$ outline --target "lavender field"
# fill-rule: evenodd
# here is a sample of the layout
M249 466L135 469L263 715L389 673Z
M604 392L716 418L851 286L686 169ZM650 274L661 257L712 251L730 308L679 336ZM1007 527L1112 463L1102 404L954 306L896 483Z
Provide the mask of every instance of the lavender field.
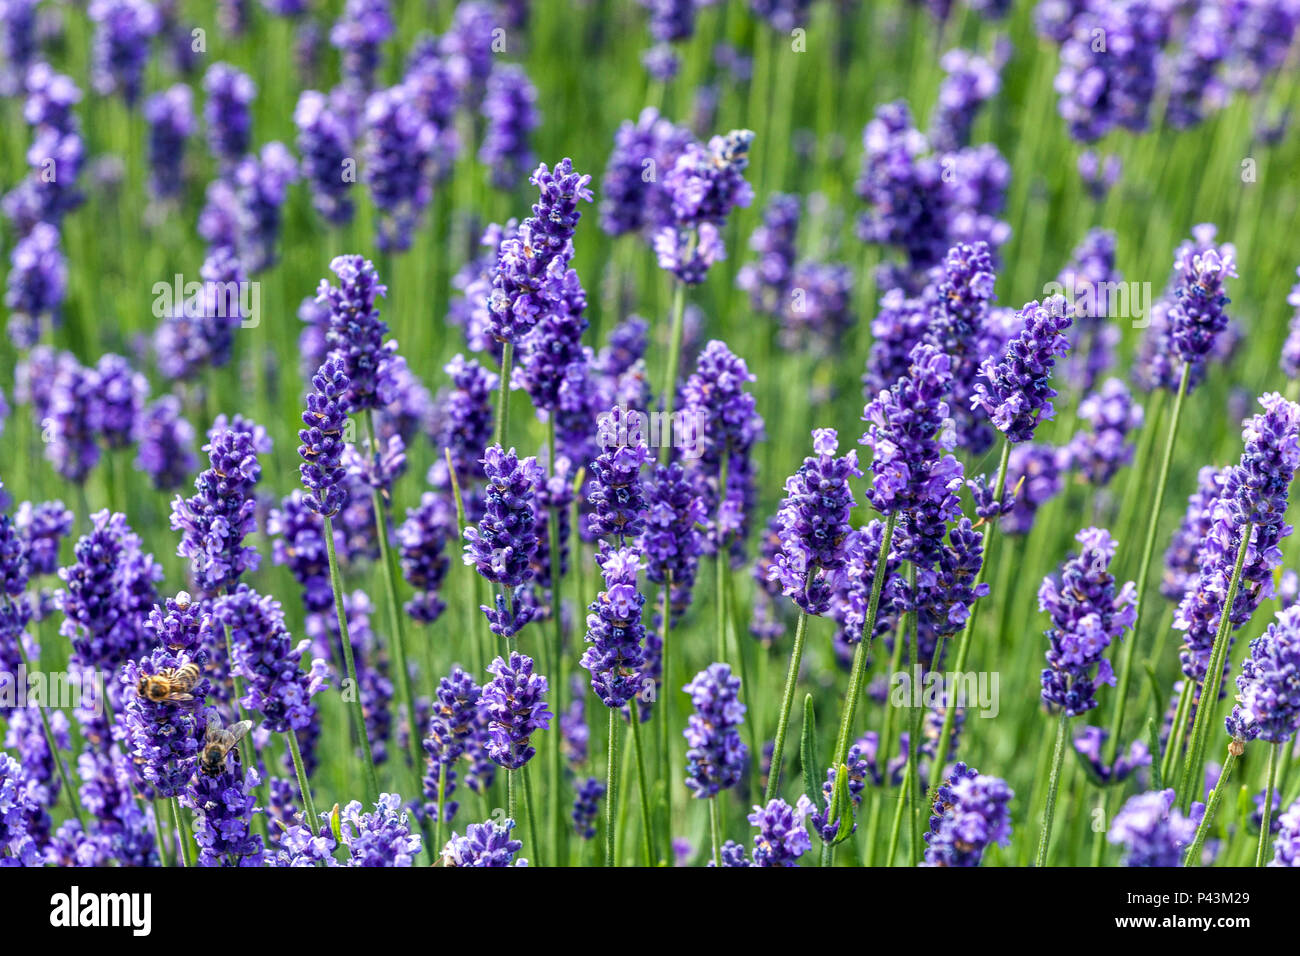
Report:
M1300 0L219 0L0 0L0 785L0 867L571 866L1300 867L1300 542L1287 518L1300 449Z

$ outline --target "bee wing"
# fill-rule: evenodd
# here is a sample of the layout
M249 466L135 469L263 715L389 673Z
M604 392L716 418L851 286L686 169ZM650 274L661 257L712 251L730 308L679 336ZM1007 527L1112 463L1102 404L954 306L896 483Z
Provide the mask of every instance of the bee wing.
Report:
M213 717L209 719L205 732L205 746L213 743L219 740L223 730L221 722L217 718Z
M231 740L231 747L236 744L253 729L253 722L246 720L237 723L227 728L227 732L230 736Z

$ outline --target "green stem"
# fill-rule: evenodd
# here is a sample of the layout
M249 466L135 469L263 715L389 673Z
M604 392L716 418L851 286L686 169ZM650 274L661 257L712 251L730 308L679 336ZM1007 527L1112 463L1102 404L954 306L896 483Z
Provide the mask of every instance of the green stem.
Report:
M862 637L855 650L832 766L837 767L845 763L858 701L865 679L866 659L869 654L878 614L880 598L886 573L887 562L897 516L891 513L886 519L884 531L873 575L871 592Z
M937 788L941 780L950 745L957 708L950 706L945 709L944 720L932 762L928 790L933 791ZM966 622L960 635L954 669L959 674L964 672L979 605L976 600L970 608ZM998 525L996 518L990 525L983 542L983 549L980 566L974 582L974 589L978 590L987 575L990 554ZM1009 440L1004 442L1001 458L995 483L994 501L1000 503L1004 494L1011 444ZM936 663L941 660L943 641L941 636L937 642L933 659Z
M912 769L903 792L908 797L909 813L909 824L913 865L921 858L921 839L918 820L919 767L917 757L923 717L923 708L918 705L917 687L913 686L911 696L908 762ZM923 667L920 661L918 616L914 607L909 614L909 625L912 671L916 681L922 686L924 681ZM916 594L916 565L911 563L909 569L909 593ZM952 703L945 700L945 705L951 709Z
M1194 866L1200 861L1204 844L1236 762L1243 750L1241 741L1235 739L1229 744L1228 753L1221 770L1218 781L1209 796L1208 802L1194 839L1184 859L1184 866ZM1261 833L1267 833L1267 826Z
M877 766L886 767L891 759L896 707L888 707L885 711L884 725L879 738L877 761ZM866 842L866 866L874 866L881 815L880 809L882 800L873 800L868 822ZM901 664L903 635L901 627L896 633L888 674L898 674ZM828 856L830 848L823 844L823 866L829 865Z
M726 607L725 576L729 563L728 547L722 532L722 513L726 498L729 460L729 449L724 447L719 472L717 513L715 520L717 547L715 558L715 637L716 661L723 662L726 652L726 632L727 620Z
M1173 772L1177 765L1180 756L1187 719L1196 687L1190 679L1184 677L1183 690L1180 694L1173 723L1161 763L1162 780L1169 781L1173 779Z
M447 769L445 761L440 761L439 768L438 791L438 809L435 824L435 838L432 856L436 858L441 852L444 844L442 839L444 829L446 798L446 773Z
M1270 748L1267 773L1267 780L1261 817L1260 833L1255 860L1255 867L1263 867L1265 863L1266 850L1270 841L1271 816L1274 792L1276 787L1279 753L1282 747L1282 742L1274 742Z
M295 730L291 727L285 735L289 746L305 814L311 832L315 837L319 832L319 820L312 796L309 780L301 754L299 742Z
M904 775L901 782L895 809L890 829L889 841L884 865L888 867L894 866L901 835L901 825L909 789L913 787L912 780L913 764L909 761L904 770Z
M177 834L177 839L180 846L180 855L183 867L188 868L194 866L189 841L189 832L183 821L178 797L172 796L170 800L173 821Z
M647 867L653 866L653 846L654 840L642 742L640 730L639 705L640 699L635 697L626 704L630 717L631 734L635 751L639 802L640 802L643 844L645 863Z
M506 449L506 436L508 432L509 402L510 379L512 370L514 346L512 342L504 342L500 374L498 406L494 432L494 442Z
M799 612L787 676L778 721L768 782L765 794L765 802L769 802L776 797L779 788L785 740L803 653L807 627L808 614L801 608ZM815 572L815 568L810 568L805 578L805 591Z
M542 859L542 846L539 840L532 785L528 766L526 763L520 770L523 785L524 811L528 817L529 837L533 844L533 862L539 866L545 865Z
M550 560L551 619L552 627L552 661L554 680L552 686L554 712L561 715L565 709L565 696L568 692L561 609L561 546L559 530L560 509L552 504L548 514L548 537ZM564 852L567 830L564 824L561 797L563 791L561 735L551 733L550 800L552 836L557 865L567 857ZM555 479L556 416L553 412L548 418L548 477Z
M1040 868L1046 866L1058 792L1068 723L1068 715L1063 708L1058 720L1043 821L1035 865Z
M675 401L676 384L678 376L684 324L685 292L685 282L675 281L674 286L668 357L662 382L661 394L666 412L664 421L666 427L672 429ZM672 441L664 441L661 435L659 454L660 461L667 463L671 450Z
M618 730L615 708L609 708L608 721L608 752L606 782L606 798L605 867L615 867L616 829Z
M715 867L721 867L721 855L720 830L716 795L708 798L710 827L711 847Z
M1242 529L1242 536L1224 604L1210 662L1196 709L1196 715L1181 784L1178 793L1185 811L1189 807L1199 774L1212 714L1216 708L1231 629L1231 612L1234 606L1253 529L1253 523L1247 523ZM1185 692L1195 692L1185 681Z
M151 802L153 811L156 848L159 855L160 866L167 867L173 865L173 861L169 857L165 840L162 832L165 825L163 812L156 796Z
M1191 366L1185 362L1173 409L1146 529L1137 579L1135 617L1130 640L1126 643L1121 660L1109 735L1106 745L1106 764L1113 764L1119 751L1120 736L1122 732L1136 649L1141 633L1141 624L1145 606L1145 597L1168 477L1183 408L1189 385Z
M406 656L403 611L399 603L397 587L398 570L389 540L388 517L390 502L386 501L379 488L372 488L372 506L379 544L381 561L385 570L385 584L388 601L388 615L400 703L406 715L408 728L407 740L411 770L415 777L415 789L418 793L421 761L420 742L422 738L415 711ZM372 453L378 456L378 433L375 426L373 409L367 409L365 417L367 436L370 442Z
M670 709L668 697L665 693L655 709L659 746L659 776L665 786L665 801L669 816L665 823L665 861L673 860L671 825L671 813L673 789L672 764L669 758ZM663 638L661 654L662 670L662 684L665 689L674 685L670 667L671 609L670 601L672 584L672 577L669 571L661 588L661 623Z
M349 693L354 727L359 739L371 802L377 802L380 794L377 772L373 760L360 699L359 688L343 598L343 586L337 558L331 517L324 517L328 561L335 602L336 614L349 688Z

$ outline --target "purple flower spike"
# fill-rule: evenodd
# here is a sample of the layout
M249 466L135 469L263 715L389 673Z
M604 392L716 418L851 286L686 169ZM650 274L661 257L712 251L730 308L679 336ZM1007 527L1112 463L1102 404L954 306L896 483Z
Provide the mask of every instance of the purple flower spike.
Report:
M193 94L190 86L179 83L149 97L144 104L144 116L149 125L150 190L157 199L171 199L180 195L184 186L184 164L185 148L189 139L198 129L193 107Z
M171 529L183 532L177 555L189 558L195 582L202 591L212 594L233 588L244 571L256 570L261 561L256 548L242 544L244 537L256 530L256 505L254 490L261 473L258 452L268 447L259 426L237 420L214 428L203 450L209 454L210 466L195 479L196 493L186 500L177 495L172 504Z
M128 106L134 106L140 95L144 70L149 54L150 43L161 27L161 19L156 8L147 0L93 0L87 9L90 19L96 23L92 52L92 75L95 91L102 95L120 92Z
M838 437L834 429L815 429L812 434L815 457L807 457L798 472L786 481L786 499L778 513L780 551L776 554L769 574L781 583L783 592L810 614L822 615L830 608L832 593L830 577L848 563L845 542L851 531L849 515L855 503L848 479L862 476L855 449L837 459Z
M978 773L963 763L957 763L945 784L938 788L928 831L925 836L927 844L923 866L975 867L979 865L988 846L1009 844L1012 831L1009 804L1014 794L1002 779Z
M181 702L155 701L141 695L135 690L143 678L192 663L201 666L207 662L205 653L157 647L138 661L128 661L120 674L126 695L124 723L127 745L135 774L164 798L182 795L196 771L208 721L216 717L215 709L205 706L205 699L211 685L207 677L202 677L188 692L194 700Z
M348 414L382 406L385 396L380 392L385 383L385 367L396 344L383 342L389 328L379 315L376 300L387 295L387 286L381 284L373 263L358 255L337 256L330 262L330 269L339 279L338 287L322 278L316 300L329 308L327 346L341 358L347 382L343 411Z
M1280 612L1274 622L1270 623L1265 634L1251 642L1249 656L1243 661L1241 674L1237 677L1238 703L1227 721L1229 733L1241 739L1259 738L1272 743L1281 743L1290 740L1300 728L1300 607L1293 606Z
M537 545L533 499L536 487L544 479L544 472L534 457L520 460L513 449L505 453L498 444L487 449L482 460L488 482L483 515L478 527L465 528L464 563L475 566L481 576L507 590L515 589L530 580L533 572L531 564ZM483 607L494 632L509 637L531 619L532 612L528 605L498 594L495 609Z
M1009 343L1000 361L987 357L981 365L982 382L977 383L971 401L972 407L984 409L994 425L1014 444L1031 440L1039 421L1052 419L1054 411L1051 400L1057 393L1050 385L1050 377L1057 357L1066 354L1068 342L1063 333L1072 323L1073 309L1062 296L1051 296L1040 305L1037 301L1027 304L1019 313L1025 330Z
M1184 851L1193 841L1205 805L1193 802L1191 816L1187 817L1174 807L1175 790L1168 789L1161 791L1150 791L1130 798L1112 820L1107 836L1107 841L1124 846L1123 865L1130 867L1175 867L1181 865Z
M1088 423L1089 430L1076 433L1070 441L1069 448L1071 462L1090 483L1098 487L1105 486L1119 469L1132 462L1134 445L1127 441L1127 435L1141 427L1144 415L1142 406L1135 404L1127 386L1120 379L1106 379L1100 391L1088 395L1079 405L1079 417Z
M353 181L346 176L347 162L352 156L352 132L347 119L331 101L332 97L314 90L305 90L300 95L292 117L298 132L296 143L302 159L304 175L311 185L313 207L330 225L341 225L352 221L355 205L351 196Z
M511 838L510 834L516 825L514 820L506 819L503 825L492 822L468 825L464 836L454 835L442 850L444 866L455 867L497 867L526 866L528 861L522 858L516 860L515 855L523 846L522 842Z
M689 718L683 734L689 746L687 753L686 785L697 799L716 796L721 790L733 788L740 782L748 757L748 748L741 740L737 729L743 721L746 708L739 700L740 679L732 675L728 664L714 662L682 689L691 696L695 711Z
M324 660L311 660L309 670L302 670L301 660L311 641L304 639L295 646L284 624L284 614L278 602L241 584L236 590L215 600L203 625L205 644L225 643L224 630L228 627L233 648L232 668L244 681L245 695L241 700L243 707L263 714L262 727L273 734L305 729L310 726L315 710L310 698L325 689L327 681Z
M1039 609L1049 614L1053 625L1047 632L1050 645L1047 655L1049 667L1042 672L1042 698L1051 710L1062 709L1071 718L1096 707L1095 690L1102 684L1113 684L1115 679L1109 660L1102 656L1109 645L1133 625L1136 615L1136 587L1130 581L1117 592L1114 577L1107 571L1117 544L1106 530L1088 527L1075 535L1082 549L1063 564L1059 582L1051 576L1045 578L1039 590Z
M149 476L154 488L158 490L171 491L181 487L197 466L198 460L193 450L195 435L193 427L181 414L182 405L176 396L168 394L160 397L144 409L137 423L138 448L134 466Z
M490 169L492 186L505 190L512 189L525 169L531 168L535 160L528 139L540 121L536 106L537 92L523 68L517 64L505 64L493 69L487 84L487 91L481 108L487 124L478 156L479 162Z
M445 606L438 593L451 563L445 553L448 544L456 535L456 516L454 507L445 495L425 491L417 508L408 509L406 520L396 530L403 576L417 593L405 606L405 610L416 620L429 624L437 620Z
M342 359L333 357L326 360L312 380L313 391L307 396L307 408L301 418L307 427L299 431L302 481L308 492L306 500L309 506L324 518L338 513L345 501L343 457L343 434L347 419L342 403L350 384L344 371Z
M597 557L606 586L589 608L585 641L590 645L583 654L581 665L591 673L592 688L607 707L622 707L642 690L642 670L644 662L645 629L640 620L645 599L637 588L637 575L642 566L640 555L632 548L613 548L603 541Z
M803 821L814 813L814 807L807 795L801 795L793 808L780 798L771 800L764 806L755 805L752 812L746 819L759 830L754 838L753 865L760 867L796 867L799 857L811 849L811 840Z
M512 652L508 663L498 656L487 668L495 677L483 686L479 706L489 719L487 752L494 762L508 770L518 770L535 755L536 749L529 741L535 731L548 729L552 718L544 697L548 687L546 678L533 672L534 662L527 656Z
M1218 337L1227 328L1229 319L1223 308L1229 301L1224 291L1225 279L1236 277L1234 248L1229 244L1201 249L1192 244L1184 244L1175 260L1175 300L1169 313L1170 331L1173 346L1184 362L1195 364L1202 362L1213 352Z
M207 96L204 113L209 145L213 154L223 165L232 167L248 150L251 134L251 120L250 105L257 92L256 86L247 75L226 63L218 62L209 67L203 79L203 88Z

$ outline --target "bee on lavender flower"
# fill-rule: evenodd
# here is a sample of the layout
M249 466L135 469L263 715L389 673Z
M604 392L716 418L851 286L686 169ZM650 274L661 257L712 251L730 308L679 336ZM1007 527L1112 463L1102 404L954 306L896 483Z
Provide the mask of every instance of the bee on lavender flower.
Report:
M249 720L240 721L229 727L223 727L221 723L215 719L210 721L205 732L204 745L200 755L199 766L202 773L209 776L217 776L224 772L227 755L233 751L238 762L238 753L237 746L240 740L252 730L253 724Z
M192 662L188 662L178 668L167 668L156 674L141 676L137 686L137 691L139 695L155 703L180 703L192 701L194 697L189 692L199 680L201 675L198 665Z

